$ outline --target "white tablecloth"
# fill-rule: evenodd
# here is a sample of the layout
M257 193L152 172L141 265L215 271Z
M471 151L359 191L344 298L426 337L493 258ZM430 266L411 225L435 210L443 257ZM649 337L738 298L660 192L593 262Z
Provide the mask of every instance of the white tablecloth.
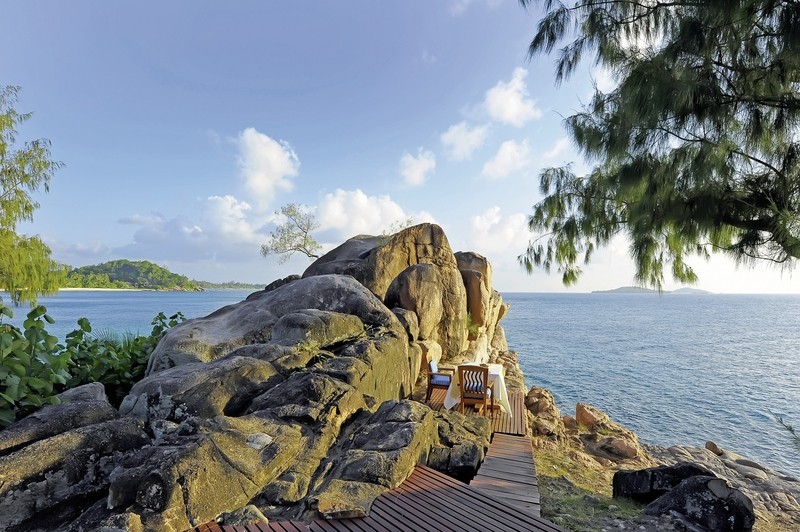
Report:
M494 403L498 405L511 417L512 413L503 374L503 366L500 364L488 364L489 373L488 376L490 386L493 385ZM460 403L460 391L458 370L456 369L455 373L447 392L444 402L444 408L451 409ZM470 366L474 366L477 364L465 364Z

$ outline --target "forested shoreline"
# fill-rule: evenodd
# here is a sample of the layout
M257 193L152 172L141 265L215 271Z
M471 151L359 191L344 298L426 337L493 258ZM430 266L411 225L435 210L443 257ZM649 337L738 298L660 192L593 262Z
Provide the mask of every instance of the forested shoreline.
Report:
M154 290L175 291L202 291L212 289L237 289L260 288L262 285L244 283L232 281L221 283L214 283L205 281L191 280L186 276L174 273L160 266L149 261L133 261L122 259L99 264L70 269L67 274L65 285L61 288L89 288Z

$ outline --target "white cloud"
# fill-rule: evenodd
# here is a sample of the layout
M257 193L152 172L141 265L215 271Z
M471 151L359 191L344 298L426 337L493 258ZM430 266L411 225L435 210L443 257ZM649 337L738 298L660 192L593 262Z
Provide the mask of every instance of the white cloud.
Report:
M528 73L526 69L519 67L514 70L511 80L507 83L501 81L486 92L484 105L492 119L502 123L520 127L530 121L540 118L542 114L541 110L536 107L536 102L528 97L529 93L525 81Z
M254 215L252 207L247 202L239 201L231 195L224 196L212 196L208 198L204 211L204 220L213 230L217 234L232 242L259 244L264 237L257 232L263 221L258 216Z
M278 141L258 131L254 128L247 128L241 132L238 138L239 156L239 165L249 191L255 195L261 203L268 204L273 200L278 190L289 191L293 188L292 182L288 179L297 175L300 163L298 156L286 141Z
M502 143L498 151L493 158L483 165L482 175L492 179L498 179L506 176L512 173L523 169L529 165L531 161L531 154L527 139L521 142L517 142L513 140L509 140Z
M333 231L338 239L347 239L359 234L378 235L389 229L393 223L405 221L410 217L417 223L434 221L432 215L424 211L413 213L406 213L400 205L395 202L387 195L369 196L359 189L348 191L338 189L332 193L326 194L317 208L317 219L323 229Z
M477 126L471 129L465 120L461 122L453 125L445 132L440 137L442 143L449 148L451 157L457 161L462 161L470 159L475 150L481 147L484 143L488 135L489 125Z
M487 256L492 254L505 255L512 254L517 255L526 248L530 235L527 226L527 218L524 214L518 213L503 215L499 206L494 206L481 213L470 218L471 229L470 234L470 245L478 252Z
M402 157L400 163L400 172L404 179L406 184L410 186L421 186L428 178L430 173L434 172L436 165L435 155L432 152L424 150L420 147L418 150L417 158L406 152Z
M212 259L227 262L233 262L258 256L260 245L268 236L264 226L272 216L259 214L246 202L240 201L231 195L209 197L201 203L199 219L194 220L184 216L169 218L159 214L145 216L135 215L122 219L119 223L134 224L140 226L134 233L132 242L112 251L118 256L128 258L144 258L157 261L173 260L177 261L208 260Z
M422 56L421 56L423 63L428 64L432 64L436 63L438 59L435 55L431 53L426 49L425 48L422 52Z

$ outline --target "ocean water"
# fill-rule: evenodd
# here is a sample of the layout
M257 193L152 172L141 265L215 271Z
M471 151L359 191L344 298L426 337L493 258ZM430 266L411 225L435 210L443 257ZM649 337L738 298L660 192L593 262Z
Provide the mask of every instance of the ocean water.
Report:
M46 326L47 331L63 341L67 333L78 328L77 320L82 317L88 318L94 332L111 332L118 335L130 333L140 335L149 335L152 329L151 321L161 311L168 317L178 312L182 313L187 319L205 316L224 306L241 301L256 290L211 290L203 292L166 292L123 290L66 290L52 296L39 298L39 304L44 305L56 324ZM24 305L13 309L14 317L10 322L15 325L20 326L30 308ZM4 304L10 305L10 299L6 293L0 292Z
M518 352L528 385L539 385L552 391L562 414L574 414L576 402L587 402L607 412L613 419L635 431L643 442L653 444L703 446L710 439L722 447L788 473L800 475L800 451L770 413L775 412L800 430L800 296L758 295L553 294L505 293L503 297L512 309L502 322L510 348ZM180 310L187 318L202 317L224 306L243 300L252 290L223 290L194 293L129 291L68 291L39 300L57 322L46 329L63 341L65 334L76 328L78 317L87 317L95 330L149 334L153 317L162 311L168 316ZM12 323L21 324L28 307L17 307Z
M642 442L653 444L703 446L707 440L771 467L796 475L800 474L800 451L793 443L787 431L776 422L773 412L800 430L800 295L542 294L507 294L503 298L512 306L503 323L510 349L517 351L528 385L537 385L553 391L562 414L574 415L576 402L588 403L607 412L614 420L635 431Z

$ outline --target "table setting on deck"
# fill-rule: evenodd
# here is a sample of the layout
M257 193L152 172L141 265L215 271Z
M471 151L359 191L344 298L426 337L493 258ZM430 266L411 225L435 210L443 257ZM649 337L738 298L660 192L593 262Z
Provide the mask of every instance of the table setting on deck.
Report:
M468 363L461 364L457 367L449 386L443 404L446 409L451 409L460 403L461 397L458 367L464 366L477 367L488 367L488 385L493 388L494 402L504 412L510 417L512 416L512 410L508 398L508 394L504 378L504 369L502 364L489 364Z

